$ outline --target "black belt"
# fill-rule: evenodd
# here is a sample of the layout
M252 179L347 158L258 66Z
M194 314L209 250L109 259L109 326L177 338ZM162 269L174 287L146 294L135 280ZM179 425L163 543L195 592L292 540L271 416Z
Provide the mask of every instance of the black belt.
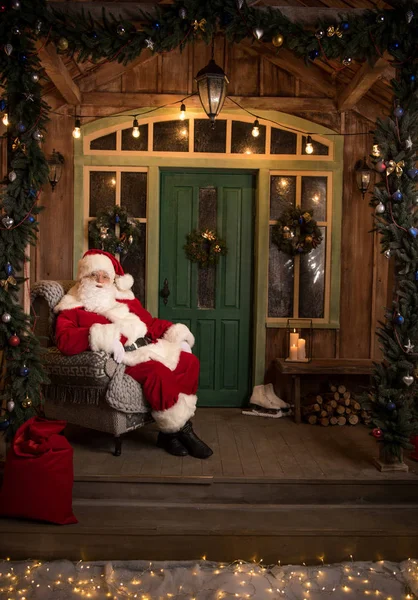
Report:
M128 352L133 351L139 349L139 348L150 344L152 340L148 336L144 336L146 337L138 338L134 343L130 344L132 345L124 346L125 351Z

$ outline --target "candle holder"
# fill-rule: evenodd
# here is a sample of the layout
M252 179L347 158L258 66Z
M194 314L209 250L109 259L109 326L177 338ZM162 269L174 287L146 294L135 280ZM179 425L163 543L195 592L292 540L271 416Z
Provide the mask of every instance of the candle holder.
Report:
M312 344L313 332L312 319L288 319L286 327L286 356L285 361L290 362L300 362L307 363L312 360Z

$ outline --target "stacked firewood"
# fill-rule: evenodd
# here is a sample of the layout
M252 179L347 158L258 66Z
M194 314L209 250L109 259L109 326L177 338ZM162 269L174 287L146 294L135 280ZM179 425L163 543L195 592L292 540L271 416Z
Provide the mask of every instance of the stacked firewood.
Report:
M360 404L343 385L336 386L330 383L330 391L321 395L308 395L302 408L302 413L305 421L312 425L317 424L324 426L335 425L356 425L360 422L367 424L370 423L371 418L368 412L362 409Z

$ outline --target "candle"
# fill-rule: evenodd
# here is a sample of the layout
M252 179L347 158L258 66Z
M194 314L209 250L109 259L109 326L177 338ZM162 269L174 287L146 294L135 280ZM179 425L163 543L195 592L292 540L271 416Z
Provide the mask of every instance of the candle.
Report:
M306 340L301 338L298 339L297 354L297 359L300 360L305 360L306 358Z
M298 347L295 345L294 345L290 347L290 360L297 360L298 351Z
M293 333L290 333L290 347L295 346L297 346L299 337L299 336L298 332L297 334L295 328Z

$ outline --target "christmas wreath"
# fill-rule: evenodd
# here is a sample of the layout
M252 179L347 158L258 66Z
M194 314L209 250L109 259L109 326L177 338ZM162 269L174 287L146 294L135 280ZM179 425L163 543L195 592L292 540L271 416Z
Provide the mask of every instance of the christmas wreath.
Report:
M205 268L211 265L216 265L219 261L220 256L227 254L226 242L218 237L215 231L207 229L203 229L201 230L195 230L187 235L187 242L184 248L187 258L192 262L198 263L199 268Z
M89 222L89 238L91 247L101 249L113 254L119 254L123 257L129 256L134 257L140 257L142 253L140 244L141 232L139 222L129 216L126 210L119 206L114 206L97 213L96 219ZM119 225L119 237L116 233L116 225Z
M301 208L297 207L285 211L278 220L277 224L273 226L272 236L272 240L278 247L280 251L290 255L307 254L319 246L322 241L322 235L321 231L313 217L313 211L303 211Z

